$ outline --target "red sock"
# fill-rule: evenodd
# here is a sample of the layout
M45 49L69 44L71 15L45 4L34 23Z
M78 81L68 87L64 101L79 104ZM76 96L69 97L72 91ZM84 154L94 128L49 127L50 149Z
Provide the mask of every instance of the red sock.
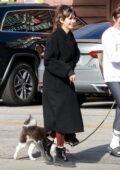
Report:
M56 132L57 145L57 147L64 147L64 134Z

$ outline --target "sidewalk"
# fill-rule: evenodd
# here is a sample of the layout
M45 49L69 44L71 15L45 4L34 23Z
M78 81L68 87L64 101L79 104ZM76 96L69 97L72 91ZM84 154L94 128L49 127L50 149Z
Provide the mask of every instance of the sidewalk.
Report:
M106 169L111 170L116 170L120 169L120 158L117 158L109 155L107 148L111 139L112 133L112 125L114 117L115 111L115 109L113 109L109 116L102 126L89 138L87 140L80 144L75 147L66 146L69 151L68 156L72 158L76 163L77 167L73 169L86 170L102 170ZM2 141L0 151L0 170L11 170L9 169L16 170L39 170L41 169L46 170L52 168L52 170L57 169L65 169L67 168L60 167L56 167L53 165L46 165L40 156L40 153L37 151L35 151L34 156L38 159L35 161L30 161L26 153L27 153L27 149L23 151L23 152L19 154L19 159L17 160L13 160L12 157L18 140L16 136L19 136L19 132L16 131L20 128L20 124L18 127L16 124L16 128L15 130L14 127L11 126L11 132L8 128L8 135L3 139L1 138L3 136L4 136L3 132L6 133L6 131L5 127L1 130L2 134L2 135L0 138L1 140ZM84 105L81 109L82 110L83 118L85 126L85 132L78 135L77 136L81 142L81 140L82 140L90 134L99 124L103 119L107 113L111 105L111 104L104 105L102 104L92 106L90 103ZM11 133L14 137L15 138L10 137L10 131ZM13 134L12 133L12 128L14 133ZM41 120L42 122L42 118L40 118Z

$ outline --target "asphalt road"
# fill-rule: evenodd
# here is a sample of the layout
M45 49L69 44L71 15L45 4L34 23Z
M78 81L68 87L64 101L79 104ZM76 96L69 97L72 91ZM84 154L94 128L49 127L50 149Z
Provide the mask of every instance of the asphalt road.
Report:
M16 145L17 145L22 126L22 125L28 114L34 115L32 116L37 119L38 125L43 126L42 107L41 105L35 105L23 107L9 107L5 106L1 101L0 103L0 170L23 170L27 169L32 170L40 170L40 168L45 170L50 168L55 169L66 169L64 168L56 167L53 165L46 165L41 157L39 152L35 148L34 155L37 159L36 161L29 160L27 153L27 148L20 152L18 156L18 160L14 160L13 157ZM76 163L77 167L75 169L87 170L90 168L93 170L101 170L107 168L110 170L118 170L120 166L120 159L109 155L107 149L112 136L112 126L114 118L115 109L113 109L106 120L98 130L90 137L79 145L75 147L71 147L67 145L65 146L69 151L68 156L72 158ZM81 108L82 113L85 127L85 132L77 134L78 139L81 141L94 131L94 130L102 121L105 117L109 110L111 106L112 102L89 102L84 104Z

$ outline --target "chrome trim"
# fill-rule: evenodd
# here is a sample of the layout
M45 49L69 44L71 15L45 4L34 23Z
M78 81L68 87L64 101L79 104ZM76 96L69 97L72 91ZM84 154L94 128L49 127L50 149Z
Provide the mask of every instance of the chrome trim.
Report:
M79 43L101 43L101 40L99 39L76 39L76 42Z
M99 93L103 92L104 90L101 88L106 88L107 91L107 85L105 84L91 84L95 90Z

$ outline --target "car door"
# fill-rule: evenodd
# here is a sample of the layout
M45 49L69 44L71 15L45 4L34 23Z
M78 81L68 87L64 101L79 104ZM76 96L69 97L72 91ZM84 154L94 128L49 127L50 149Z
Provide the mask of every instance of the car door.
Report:
M24 44L25 39L22 37L26 37L30 35L27 35L27 15L28 15L26 11L24 10L20 10L18 11L7 11L7 12L4 19L3 20L1 27L0 36L0 47L1 51L0 56L0 79L2 79L4 73L10 59L10 51L11 51L9 47L16 48L16 47L18 48L22 45L20 44Z
M53 29L53 20L55 11L51 9L47 10L46 9L42 9L37 11L31 10L29 12L29 21L30 27L29 25L29 30L31 33L34 32L39 33L39 36L37 35L32 36L32 40L34 41L33 47L37 50L40 56L41 60L38 70L38 81L39 83L43 81L44 64L44 53L46 40L47 38L51 33Z
M35 49L41 56L42 51L43 52L45 44L47 38L51 33L53 28L53 24L52 17L50 13L49 9L37 9L39 10L35 9L36 10L32 9L33 10L29 10L28 23L29 27L28 25L28 31L31 36L31 48Z

